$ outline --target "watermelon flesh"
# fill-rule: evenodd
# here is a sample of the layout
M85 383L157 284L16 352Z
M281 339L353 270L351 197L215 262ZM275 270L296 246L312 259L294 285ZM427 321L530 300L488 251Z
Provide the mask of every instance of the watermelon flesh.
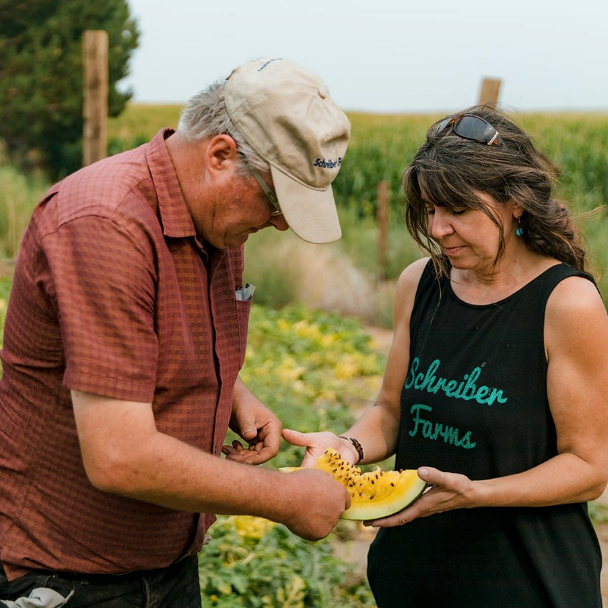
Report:
M341 519L360 521L372 520L386 517L400 511L414 502L424 491L427 485L424 481L419 478L416 470L384 471L378 468L374 471L362 473L360 468L352 465L342 459L337 451L330 447L317 460L316 467L329 473L348 490L351 498L351 507L341 514ZM300 467L282 469L290 472Z

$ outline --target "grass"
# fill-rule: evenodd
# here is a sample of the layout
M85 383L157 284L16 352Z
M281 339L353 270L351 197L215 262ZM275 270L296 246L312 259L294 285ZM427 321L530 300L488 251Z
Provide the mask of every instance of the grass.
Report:
M302 303L312 309L330 310L345 315L355 316L368 323L388 327L392 327L392 303L395 280L403 268L420 256L420 252L403 227L394 221L390 232L388 252L388 263L384 273L388 279L380 280L377 260L378 236L374 221L370 218L357 218L352 210L342 208L340 212L343 236L339 242L322 245L315 245L304 242L290 232L283 234L267 230L254 235L246 242L246 280L257 286L256 301L275 309L293 302Z
M15 258L21 238L35 205L42 197L48 186L43 177L39 175L26 176L9 165L0 165L0 259Z
M157 104L133 103L128 105L126 111L119 116L108 121L108 139L117 139L128 140L134 137L149 139L162 127L172 127L176 129L182 107L174 104Z

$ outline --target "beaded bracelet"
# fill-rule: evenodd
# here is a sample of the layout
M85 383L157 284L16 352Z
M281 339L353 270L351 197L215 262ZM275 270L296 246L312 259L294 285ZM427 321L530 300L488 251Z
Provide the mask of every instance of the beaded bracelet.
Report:
M363 461L364 457L364 452L362 447L359 441L356 439L352 437L348 436L339 436L339 437L348 441L354 446L359 456L359 458L358 462L359 462Z

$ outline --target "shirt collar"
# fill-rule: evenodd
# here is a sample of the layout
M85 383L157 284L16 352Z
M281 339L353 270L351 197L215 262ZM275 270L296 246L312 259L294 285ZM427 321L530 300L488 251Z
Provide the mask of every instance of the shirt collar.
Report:
M173 163L166 146L166 139L174 133L174 129L166 128L158 131L147 147L146 157L158 199L158 205L161 224L163 228L163 233L166 237L177 238L196 238L196 231L187 205L183 195Z

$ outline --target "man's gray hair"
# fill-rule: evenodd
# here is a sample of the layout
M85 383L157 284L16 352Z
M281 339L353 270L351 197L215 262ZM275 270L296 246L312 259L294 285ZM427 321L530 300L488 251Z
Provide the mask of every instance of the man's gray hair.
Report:
M224 98L225 78L217 81L190 99L181 114L178 126L178 132L188 141L194 142L208 139L220 134L227 134L235 141L238 151L252 165L263 173L270 173L270 168L268 164L246 141L235 126L227 111ZM237 174L242 177L249 177L250 174L245 163L239 159Z

